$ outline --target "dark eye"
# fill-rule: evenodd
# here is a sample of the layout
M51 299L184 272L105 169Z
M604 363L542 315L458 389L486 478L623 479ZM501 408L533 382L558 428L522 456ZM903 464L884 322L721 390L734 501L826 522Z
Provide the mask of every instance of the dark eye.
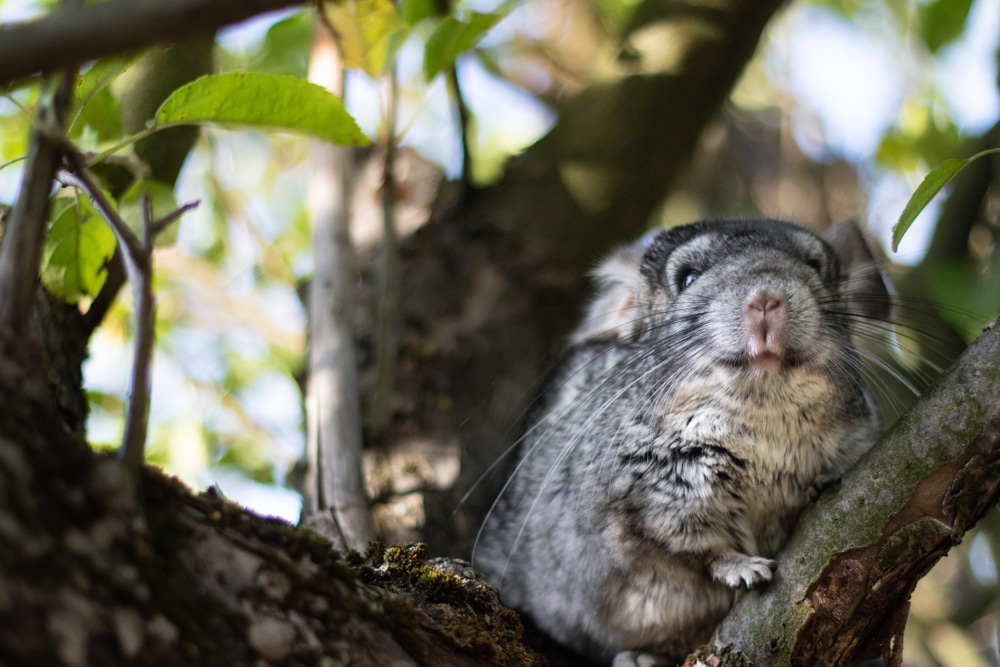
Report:
M823 263L821 259L815 257L807 259L806 264L811 268L818 274L822 275L823 271Z
M681 270L678 274L678 279L677 281L678 291L682 291L690 287L701 274L701 272L695 269L688 268Z

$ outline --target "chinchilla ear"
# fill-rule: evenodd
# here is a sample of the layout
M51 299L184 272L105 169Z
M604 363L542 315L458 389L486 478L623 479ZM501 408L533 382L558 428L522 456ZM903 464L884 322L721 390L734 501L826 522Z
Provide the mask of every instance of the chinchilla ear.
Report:
M571 342L600 341L611 342L628 338L635 332L640 316L638 310L638 296L643 284L640 267L645 248L640 245L623 247L616 250L599 265L592 274L597 286L596 293L589 306L585 317L574 334Z
M842 273L845 277L843 291L849 312L867 319L882 321L889 320L891 313L891 302L889 290L871 248L862 231L854 220L846 220L829 228L820 235L833 249L841 265Z

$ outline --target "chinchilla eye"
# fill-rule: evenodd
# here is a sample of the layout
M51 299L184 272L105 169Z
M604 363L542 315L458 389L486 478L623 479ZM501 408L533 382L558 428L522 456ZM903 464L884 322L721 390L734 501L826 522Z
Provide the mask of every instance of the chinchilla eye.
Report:
M807 259L806 264L814 270L819 274L822 275L823 271L823 263L821 259L815 257Z
M681 291L691 286L701 274L701 272L695 269L687 268L680 271L678 275L678 290Z

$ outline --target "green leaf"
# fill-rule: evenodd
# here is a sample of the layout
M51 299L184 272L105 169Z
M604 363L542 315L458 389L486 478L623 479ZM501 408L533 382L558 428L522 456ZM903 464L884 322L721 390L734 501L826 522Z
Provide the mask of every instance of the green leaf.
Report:
M159 128L187 124L213 124L297 132L339 144L352 145L366 145L370 142L347 112L341 99L320 86L292 76L245 72L231 72L222 74L204 76L175 90L162 104L155 116L155 124Z
M344 60L345 67L364 71L374 79L385 73L391 51L392 38L405 27L397 12L393 3L389 0L342 0L338 2L327 2L323 4L323 10L327 19L337 33Z
M101 142L120 138L122 134L122 115L121 104L111 93L110 84L133 64L137 58L112 57L97 61L83 74L77 77L74 92L73 108L70 115L69 136L79 143L81 138L87 138L92 147Z
M83 295L95 296L99 292L107 277L106 264L113 254L116 246L115 237L110 228L85 197L58 197L52 203L52 223L43 252L41 275L42 282L49 291L69 303L74 303Z
M946 160L933 169L923 180L910 198L892 231L892 250L896 251L901 240L917 217L940 190L956 175L966 166L973 161L988 155L1000 152L1000 148L981 152L967 159L952 159Z
M439 11L437 4L434 0L401 0L399 7L399 14L401 19L407 26L412 27L416 25L425 19L437 15Z
M426 80L430 81L442 71L452 67L457 57L475 46L481 38L505 16L508 10L488 14L473 12L464 21L450 16L441 19L428 39L425 50L424 71Z
M144 195L148 195L151 202L153 221L161 218L175 211L178 207L174 194L173 188L167 184L157 180L139 180L132 184L127 191L123 194L119 203L119 213L122 218L137 235L141 237L142 233L142 200ZM173 244L177 236L178 224L174 223L156 237L153 244L157 247L163 247Z
M28 151L28 139L31 127L31 118L21 113L17 113L7 116L0 116L0 165L14 159L25 156Z
M73 121L69 134L70 138L77 140L84 136L88 135L93 138L94 145L100 142L117 139L122 136L122 112L120 102L113 96L108 88L104 87L94 93L89 99L86 105L81 108Z
M252 69L277 74L288 74L302 78L306 78L308 72L309 50L315 25L315 18L311 11L301 11L286 19L275 23L268 31L261 49L261 53Z
M922 38L931 52L935 53L944 46L962 36L972 4L972 0L936 0L930 3L918 5Z
M135 62L136 58L111 57L97 61L87 72L77 77L74 93L74 104L78 106L84 106L95 93L108 87L110 83L126 70Z
M935 304L941 304L936 309L938 315L948 322L961 333L966 342L970 343L982 333L985 326L995 319L1000 310L1000 273L995 265L992 270L984 272L978 265L957 261L935 265L930 273L928 284Z

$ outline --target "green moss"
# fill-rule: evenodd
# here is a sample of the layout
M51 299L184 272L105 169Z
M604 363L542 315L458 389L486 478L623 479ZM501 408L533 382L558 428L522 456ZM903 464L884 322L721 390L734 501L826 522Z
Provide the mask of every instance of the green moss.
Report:
M890 571L894 569L897 563L911 563L917 560L923 555L937 548L942 542L951 539L953 532L950 527L936 519L929 517L923 517L904 527L891 536L886 542L879 554L879 566L885 571Z
M987 409L975 400L971 392L967 391L955 402L961 405L949 405L948 407L954 409L960 407L964 408L967 413L961 427L957 429L949 429L956 442L971 443L980 433L987 418Z
M460 571L454 571L431 560L426 545L417 544L386 546L373 543L366 551L360 563L353 560L352 564L362 581L415 601L434 622L442 636L466 653L484 664L529 665L542 663L542 659L522 644L523 627L518 615L501 604L496 589L483 582L471 569L463 571L460 563L454 564ZM410 614L408 606L402 604L397 611L390 603L386 608L390 616Z

